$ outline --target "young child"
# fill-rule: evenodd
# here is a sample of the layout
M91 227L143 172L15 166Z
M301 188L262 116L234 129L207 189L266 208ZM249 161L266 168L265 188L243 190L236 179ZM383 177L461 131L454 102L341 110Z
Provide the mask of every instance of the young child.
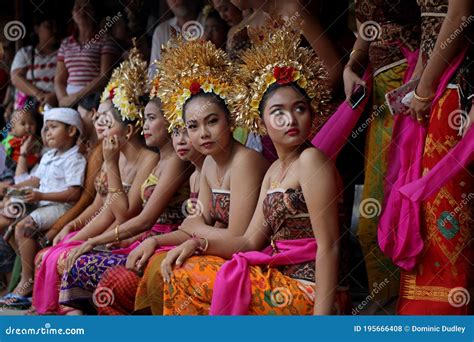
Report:
M5 181L11 181L15 173L15 169L21 154L20 150L24 141L36 133L37 124L33 112L26 109L22 109L20 110L15 110L12 114L11 119L9 124L10 128L10 132L2 142L5 149L7 158L6 161L6 168L0 177L0 180ZM31 169L39 160L40 144L38 143L36 148L32 148L25 156L29 168Z
M34 275L34 259L38 246L48 245L49 241L44 241L44 234L60 216L64 214L80 196L83 183L86 165L86 161L83 155L79 153L79 149L76 143L83 131L83 126L78 112L69 108L55 108L45 113L46 139L51 150L43 156L37 169L29 179L14 186L16 188L22 188L29 186L40 189L28 191L24 197L25 203L37 203L38 207L27 216L14 225L14 235L8 241L20 256L22 268L21 280L13 292L2 298L10 304L28 304L33 284L32 280Z

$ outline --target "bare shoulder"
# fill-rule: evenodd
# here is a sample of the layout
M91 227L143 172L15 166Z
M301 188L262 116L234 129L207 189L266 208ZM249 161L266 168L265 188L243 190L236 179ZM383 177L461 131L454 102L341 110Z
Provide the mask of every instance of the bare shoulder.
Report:
M267 169L269 165L268 161L264 158L262 154L252 149L246 147L238 143L236 153L234 157L234 162L241 167L250 167L253 169L260 167Z
M327 167L333 167L333 162L322 152L316 148L311 147L304 150L300 155L298 161L299 167L312 169L316 168Z

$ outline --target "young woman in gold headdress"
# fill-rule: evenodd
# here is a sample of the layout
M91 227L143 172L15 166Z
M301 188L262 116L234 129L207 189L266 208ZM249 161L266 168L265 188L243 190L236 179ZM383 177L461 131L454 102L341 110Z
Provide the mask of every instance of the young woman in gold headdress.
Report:
M280 30L261 46L255 47L242 55L243 63L239 75L244 83L250 85L250 95L247 101L247 116L253 128L264 125L278 152L278 160L273 163L264 177L256 210L244 236L210 236L203 231L168 253L161 266L161 271L165 281L164 290L164 314L172 315L207 314L327 314L347 312L349 300L347 290L338 289L340 242L337 212L340 192L337 172L326 156L308 142L315 116L327 100L328 89L326 83L327 74L318 58L310 50L299 47L300 40L299 33ZM205 256L192 256L195 254L208 254Z

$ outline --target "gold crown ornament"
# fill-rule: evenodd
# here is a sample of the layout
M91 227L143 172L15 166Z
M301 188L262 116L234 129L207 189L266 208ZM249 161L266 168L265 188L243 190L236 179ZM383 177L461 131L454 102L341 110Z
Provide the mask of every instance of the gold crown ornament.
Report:
M136 47L135 37L133 40L133 47L130 52L128 58L119 65L113 72L109 82L102 93L101 102L110 99L115 107L119 112L123 120L136 121L137 127L143 124L145 104L143 100L147 93L148 86L147 81L147 63Z
M187 100L199 93L213 93L224 101L231 115L231 123L234 128L244 122L238 113L240 113L239 109L246 97L246 87L234 81L236 79L234 67L223 50L217 48L210 42L199 40L187 41L179 36L171 39L163 49L160 60L155 62L157 66L157 71L155 77L151 82L152 86L149 96L161 98L163 112L170 125L170 131L177 126L184 127L183 114L183 107Z
M303 89L310 99L311 108L316 115L324 115L330 98L330 89L327 84L327 72L323 64L312 49L300 46L301 42L301 32L272 20L259 35L260 41L253 41L253 46L240 55L242 62L239 67L238 73L241 83L248 85L249 91L246 103L241 109L247 112L241 114L248 121L244 124L261 134L265 133L259 109L260 103L265 93L270 86L276 83L282 85L294 83Z

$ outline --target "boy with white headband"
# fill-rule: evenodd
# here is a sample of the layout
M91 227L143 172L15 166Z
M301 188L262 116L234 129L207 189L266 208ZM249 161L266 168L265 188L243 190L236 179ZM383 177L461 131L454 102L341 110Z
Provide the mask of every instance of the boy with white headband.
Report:
M21 258L22 269L21 280L13 292L5 296L2 300L8 300L9 304L28 305L33 284L32 280L34 275L34 259L38 248L50 244L45 238L45 233L59 217L63 215L81 195L82 188L86 166L86 160L80 152L76 143L83 131L83 125L78 112L70 108L54 108L45 113L44 117L46 133L46 139L51 150L43 156L37 169L29 179L13 187L20 188L29 186L35 188L24 195L24 202L28 203L37 204L37 208L15 225L14 230L14 236L9 241Z

